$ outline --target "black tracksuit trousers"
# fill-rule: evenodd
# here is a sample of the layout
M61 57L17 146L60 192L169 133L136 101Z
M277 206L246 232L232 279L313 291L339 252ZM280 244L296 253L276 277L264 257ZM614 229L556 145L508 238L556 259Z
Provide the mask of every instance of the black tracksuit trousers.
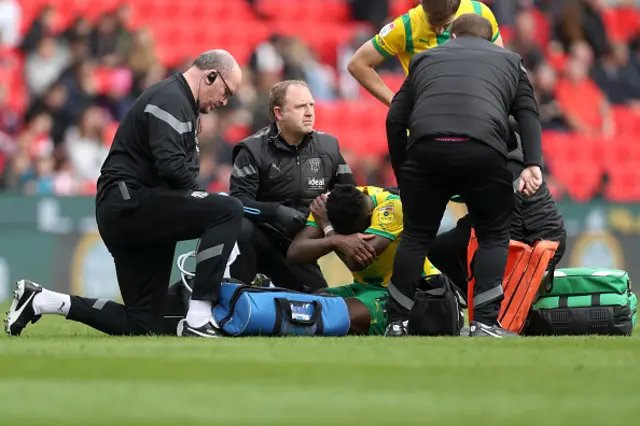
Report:
M406 159L400 167L398 179L403 207L404 229L397 251L389 290L391 297L389 308L389 322L407 319L416 288L420 281L425 257L429 254L433 242L436 237L446 206L453 195L459 194L464 198L474 222L479 245L474 268L476 283L474 314L476 320L491 325L496 323L502 299L502 279L507 262L510 222L514 206L514 195L511 173L508 168L506 157L487 145L477 141L451 141L423 140L415 143L406 153Z
M139 188L121 184L110 188L97 206L96 213L100 235L114 259L123 305L103 299L94 299L72 296L68 319L75 320L111 335L163 334L163 310L173 264L176 242L200 238L196 256L196 274L192 296L193 300L210 300L215 304L229 255L238 237L243 215L242 205L236 198L197 191Z
M510 229L510 238L530 245L541 239L560 242L553 260L553 265L558 265L564 254L566 247L567 235L562 217L558 210L545 182L533 197L526 197L520 193L516 194L516 203ZM456 227L437 236L430 249L429 259L439 270L449 276L463 294L467 294L467 249L473 224L470 214L459 219Z

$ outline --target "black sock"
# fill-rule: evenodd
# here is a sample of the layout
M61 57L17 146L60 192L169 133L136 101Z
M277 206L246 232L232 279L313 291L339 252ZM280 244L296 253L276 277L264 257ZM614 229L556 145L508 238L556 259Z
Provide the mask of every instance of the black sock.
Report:
M107 334L117 336L128 335L158 334L161 332L162 322L157 321L151 312L142 312L135 314L128 312L124 305L105 299L99 299L87 298L76 296L71 296L71 306L67 319L79 322Z

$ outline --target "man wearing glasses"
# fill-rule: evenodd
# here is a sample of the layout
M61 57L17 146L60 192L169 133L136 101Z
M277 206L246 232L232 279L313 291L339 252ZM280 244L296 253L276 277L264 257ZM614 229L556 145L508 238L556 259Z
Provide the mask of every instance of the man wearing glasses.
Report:
M239 235L243 214L242 204L236 198L206 193L195 183L199 172L199 151L197 145L199 114L206 114L219 107L224 106L241 84L242 73L235 59L225 50L213 50L201 54L186 72L174 75L148 88L136 101L118 127L110 152L101 169L96 200L96 216L100 235L114 259L123 304L101 299L91 299L52 292L29 280L20 280L16 286L13 302L5 322L5 331L10 335L19 335L27 323L37 321L42 314L58 314L90 326L111 335L163 334L163 306L169 283L176 243L183 240L200 239L196 259L196 278L186 318L178 327L177 334L183 336L220 337L212 313L229 256Z

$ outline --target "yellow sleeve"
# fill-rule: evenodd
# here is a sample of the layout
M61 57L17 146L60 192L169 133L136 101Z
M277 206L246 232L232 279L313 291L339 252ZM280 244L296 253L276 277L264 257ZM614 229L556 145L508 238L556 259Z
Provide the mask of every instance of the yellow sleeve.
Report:
M492 42L496 41L500 35L499 27L496 19L490 8L483 3L479 2L473 1L475 8L478 3L481 10L481 16L482 16L490 21L493 29L493 33Z
M318 228L318 226L316 223L312 213L309 213L309 215L307 219L306 225L308 226L312 226Z
M407 14L397 18L392 22L383 27L378 34L376 34L372 40L373 45L380 54L387 58L390 58L397 55L405 50L405 41L406 37L404 20L409 20L409 15Z
M375 208L372 214L371 225L365 232L365 233L377 235L394 241L403 232L403 218L402 205L399 197L394 195L390 197L385 201Z

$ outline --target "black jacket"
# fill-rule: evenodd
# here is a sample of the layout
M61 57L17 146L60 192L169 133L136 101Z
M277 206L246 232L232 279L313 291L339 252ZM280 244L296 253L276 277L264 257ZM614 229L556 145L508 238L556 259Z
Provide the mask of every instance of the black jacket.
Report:
M463 36L415 55L410 62L408 76L392 103L387 118L387 135L392 162L403 161L404 153L415 141L447 136L468 137L487 144L506 156L509 150L507 144L510 129L508 118L510 114L519 122L524 145L524 160L527 165L539 165L541 161L541 133L536 100L520 56L479 37ZM407 127L410 131L410 137L406 133Z
M281 205L293 208L307 216L310 204L317 196L330 190L338 183L356 185L350 169L342 157L337 139L329 134L315 131L305 138L297 147L288 144L278 136L278 130L275 125L271 125L238 143L233 149L233 169L230 181L230 195L239 198L245 206L245 216L256 222L272 222L276 220L276 208Z
M129 185L136 187L186 189L199 189L196 180L199 173L199 153L196 134L198 111L197 103L184 77L180 74L175 74L167 79L151 86L140 95L119 125L109 153L102 167L98 183L97 203L101 201L105 190L120 181L125 181Z

